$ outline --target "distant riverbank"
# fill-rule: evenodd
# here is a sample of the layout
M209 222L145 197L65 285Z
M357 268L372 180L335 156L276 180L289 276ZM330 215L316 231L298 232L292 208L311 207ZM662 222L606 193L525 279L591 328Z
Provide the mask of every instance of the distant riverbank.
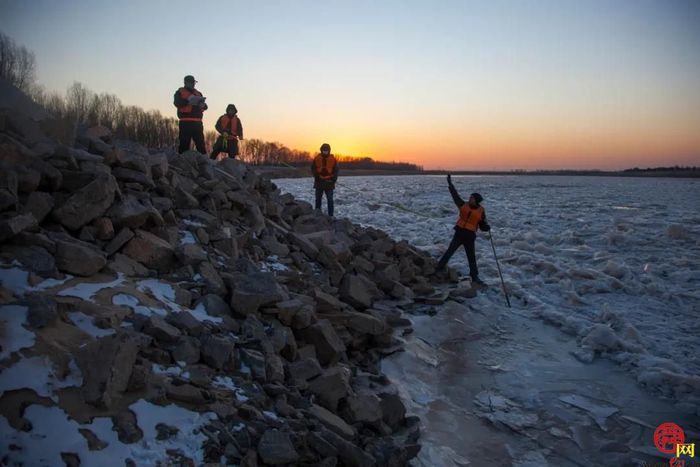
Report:
M448 173L455 175L470 175L474 176L487 175L493 175L540 176L544 175L563 176L591 176L614 177L651 177L674 178L700 178L700 170L687 169L649 170L600 171L592 170L588 171L576 170L526 171L456 171L434 170L411 171L374 170L368 169L342 169L342 176L369 176L382 175L386 176L407 175L444 175ZM296 168L272 166L256 166L258 170L273 178L302 178L311 176L309 167L302 167Z

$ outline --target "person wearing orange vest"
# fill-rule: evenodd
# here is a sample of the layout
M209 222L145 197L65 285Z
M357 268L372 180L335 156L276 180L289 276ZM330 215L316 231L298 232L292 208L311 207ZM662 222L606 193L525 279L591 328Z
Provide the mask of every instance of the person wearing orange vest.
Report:
M178 152L183 153L189 149L191 140L194 140L197 151L203 154L206 153L202 119L203 113L208 107L201 92L195 89L196 80L190 75L184 76L184 86L178 89L174 95L174 104L177 108L177 114L179 121L179 145Z
M447 174L448 188L455 204L459 209L459 217L454 228L455 232L451 242L447 250L438 262L437 269L439 271L445 268L450 258L460 246L464 246L469 263L470 273L472 284L484 285L478 275L478 270L476 261L475 246L476 233L477 229L487 232L491 230L487 222L484 208L480 204L483 198L479 193L472 193L467 203L460 197L451 180L451 176Z
M226 113L219 118L216 123L215 128L220 134L215 143L210 158L215 160L220 152L227 152L230 158L235 158L239 153L238 139L243 139L243 130L241 122L237 115L237 109L234 104L229 104L226 109Z
M320 147L320 153L314 159L311 165L311 170L314 177L315 199L315 207L319 212L321 209L323 195L325 192L328 208L328 215L333 217L334 209L333 192L338 175L338 164L336 159L331 153L331 148L329 144L325 143Z

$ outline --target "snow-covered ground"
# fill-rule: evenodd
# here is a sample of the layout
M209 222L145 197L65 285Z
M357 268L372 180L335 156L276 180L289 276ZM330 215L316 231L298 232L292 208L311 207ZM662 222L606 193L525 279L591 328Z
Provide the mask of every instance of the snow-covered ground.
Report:
M629 369L641 384L678 401L700 394L700 221L700 181L650 178L527 176L454 176L453 182L464 199L473 191L481 192L513 307L530 316L540 318L578 339L577 358L587 362L602 353ZM439 256L449 244L457 214L443 176L342 177L335 193L336 215L365 225L374 226ZM498 273L489 241L477 240L477 254L481 278L493 286L484 298L500 305ZM311 179L281 179L274 182L284 191L313 203ZM465 254L460 249L449 263L463 274L468 273Z

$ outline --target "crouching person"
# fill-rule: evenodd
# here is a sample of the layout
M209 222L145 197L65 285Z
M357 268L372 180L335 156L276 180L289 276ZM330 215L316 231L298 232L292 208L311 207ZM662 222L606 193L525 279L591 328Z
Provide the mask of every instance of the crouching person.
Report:
M241 122L237 115L237 110L234 104L229 104L226 109L226 114L222 115L217 121L215 128L220 135L214 144L212 152L210 156L211 159L216 159L221 152L227 153L229 158L235 158L239 153L239 146L238 141L243 139L243 131Z

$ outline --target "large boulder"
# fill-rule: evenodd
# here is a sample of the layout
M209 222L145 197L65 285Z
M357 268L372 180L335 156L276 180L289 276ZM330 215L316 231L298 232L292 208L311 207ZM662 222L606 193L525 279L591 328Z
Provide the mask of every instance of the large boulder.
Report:
M132 195L127 195L119 203L115 203L106 215L112 220L114 227L118 229L124 227L135 229L141 227L150 220L156 225L163 225L163 219L150 203L144 203Z
M41 178L41 174L37 171L26 167L20 166L16 168L18 180L18 191L24 193L31 193L37 190L40 184Z
M180 341L171 351L171 355L176 362L184 362L188 364L194 364L200 361L199 341L193 337L183 337Z
M381 400L374 394L361 394L354 396L349 396L346 400L343 408L341 411L345 420L352 424L357 423L368 423L373 424L382 420L383 415L381 405Z
M236 273L231 280L231 307L233 311L241 315L247 315L255 312L262 306L270 305L286 299L285 294L275 279L273 273L263 272Z
M200 263L198 270L206 286L207 292L218 295L225 295L227 290L223 280L213 265L208 261Z
M153 315L146 321L143 332L153 337L157 340L164 343L169 344L177 342L181 334L178 328L168 323L161 316Z
M86 403L99 407L111 407L127 389L138 351L138 347L135 341L125 334L121 334L102 338L88 343L80 348L77 354L77 362L83 376L83 385L81 389L81 394Z
M342 356L346 350L345 346L333 327L330 321L323 319L310 326L298 331L301 336L307 343L311 344L315 347L318 360L321 364L326 365L336 363Z
M325 313L338 312L347 308L347 305L340 301L333 295L324 292L318 289L314 290L314 296L316 300L316 308L318 312Z
M186 265L195 265L207 260L208 256L202 247L196 244L185 244L177 247L176 254L180 262Z
M0 168L0 211L16 205L18 200L17 196L18 194L18 178L16 172L9 170L4 167Z
M45 248L37 245L30 245L28 246L7 244L0 247L0 252L3 257L10 258L19 262L28 270L43 276L50 275L55 272L55 260L53 255L48 252Z
M343 466L352 467L373 467L377 465L376 460L364 450L341 436L330 430L323 430L321 434L322 439L336 450L338 459Z
M213 294L207 294L200 298L196 303L196 307L202 306L208 315L215 317L223 317L231 315L231 311L229 306L224 299L217 295Z
M354 429L350 426L341 418L323 407L313 404L309 409L310 414L317 418L325 427L346 439L353 439L356 433Z
M202 361L209 366L216 369L222 369L230 364L233 356L234 342L227 338L219 336L206 336L202 341L201 349L200 349Z
M105 251L109 257L118 251L130 240L134 237L134 233L131 229L127 228L122 228L118 233L105 247Z
M317 246L311 241L302 235L296 233L290 232L288 236L290 242L300 248L305 255L310 259L315 260L319 253Z
M0 242L13 237L23 231L37 226L37 221L31 213L17 215L6 219L0 219Z
M406 409L399 395L395 392L387 392L379 395L380 399L380 405L382 410L384 423L393 429L396 429L404 422L406 414Z
M184 310L177 313L170 313L166 318L167 322L179 329L183 332L192 336L199 336L203 334L206 329L203 324L192 315L189 311Z
M146 267L160 271L166 271L175 265L175 256L173 247L166 241L146 231L137 230L134 237L126 245L122 251L125 255L141 263Z
M63 176L60 170L42 159L35 159L30 166L34 169L38 171L41 175L40 189L43 189L50 192L58 191L62 187L63 181Z
M337 325L342 325L349 329L359 333L373 335L375 336L383 334L387 331L387 327L384 321L370 314L366 313L347 311L343 313L324 314L324 318L328 319L333 323Z
M50 213L54 206L54 200L50 193L34 191L29 195L23 209L24 212L30 213L34 216L38 223L42 222L46 216Z
M104 153L104 160L107 164L139 172L150 177L151 172L147 154L143 154L143 151L136 152L123 148L117 147Z
M305 382L321 374L322 372L322 368L316 359L311 357L303 358L289 364L288 367L289 376L296 381L303 381Z
M263 382L267 380L266 364L265 357L262 352L252 349L241 349L240 355L241 362L247 366L251 371L252 377L257 380Z
M283 431L279 431L275 429L267 429L261 438L257 448L261 459L267 465L274 465L291 464L295 463L299 460L299 456L292 443L289 433Z
M107 263L105 255L91 244L75 240L67 241L61 240L56 242L56 253L55 255L56 265L59 270L72 274L82 276L90 276L96 273L104 267Z
M169 170L169 165L166 153L158 153L156 154L151 154L147 157L147 161L151 169L152 176L155 178L160 178L166 176Z
M246 164L237 159L226 158L216 164L217 174L226 181L227 184L233 182L231 181L241 182L248 170Z
M312 394L316 395L320 404L332 412L336 412L340 401L349 395L351 390L350 385L350 369L342 367L334 367L328 369L321 375L312 380L309 384L309 389Z
M62 191L73 192L77 191L90 184L94 180L95 174L77 169L75 170L69 170L63 169L61 172L63 178Z
M265 356L265 371L267 382L272 383L284 383L284 364L283 359L279 356L274 354L270 354Z
M95 219L102 216L114 201L115 193L118 189L116 181L113 176L100 174L90 183L76 192L61 206L53 211L53 217L68 229L76 230Z
M124 183L135 183L150 189L155 188L155 185L152 179L147 175L138 170L134 170L121 167L113 168L112 172L113 176L119 180Z
M376 294L376 286L368 278L363 275L357 274L346 274L341 281L339 294L342 300L356 308L361 309L365 309L370 307Z

